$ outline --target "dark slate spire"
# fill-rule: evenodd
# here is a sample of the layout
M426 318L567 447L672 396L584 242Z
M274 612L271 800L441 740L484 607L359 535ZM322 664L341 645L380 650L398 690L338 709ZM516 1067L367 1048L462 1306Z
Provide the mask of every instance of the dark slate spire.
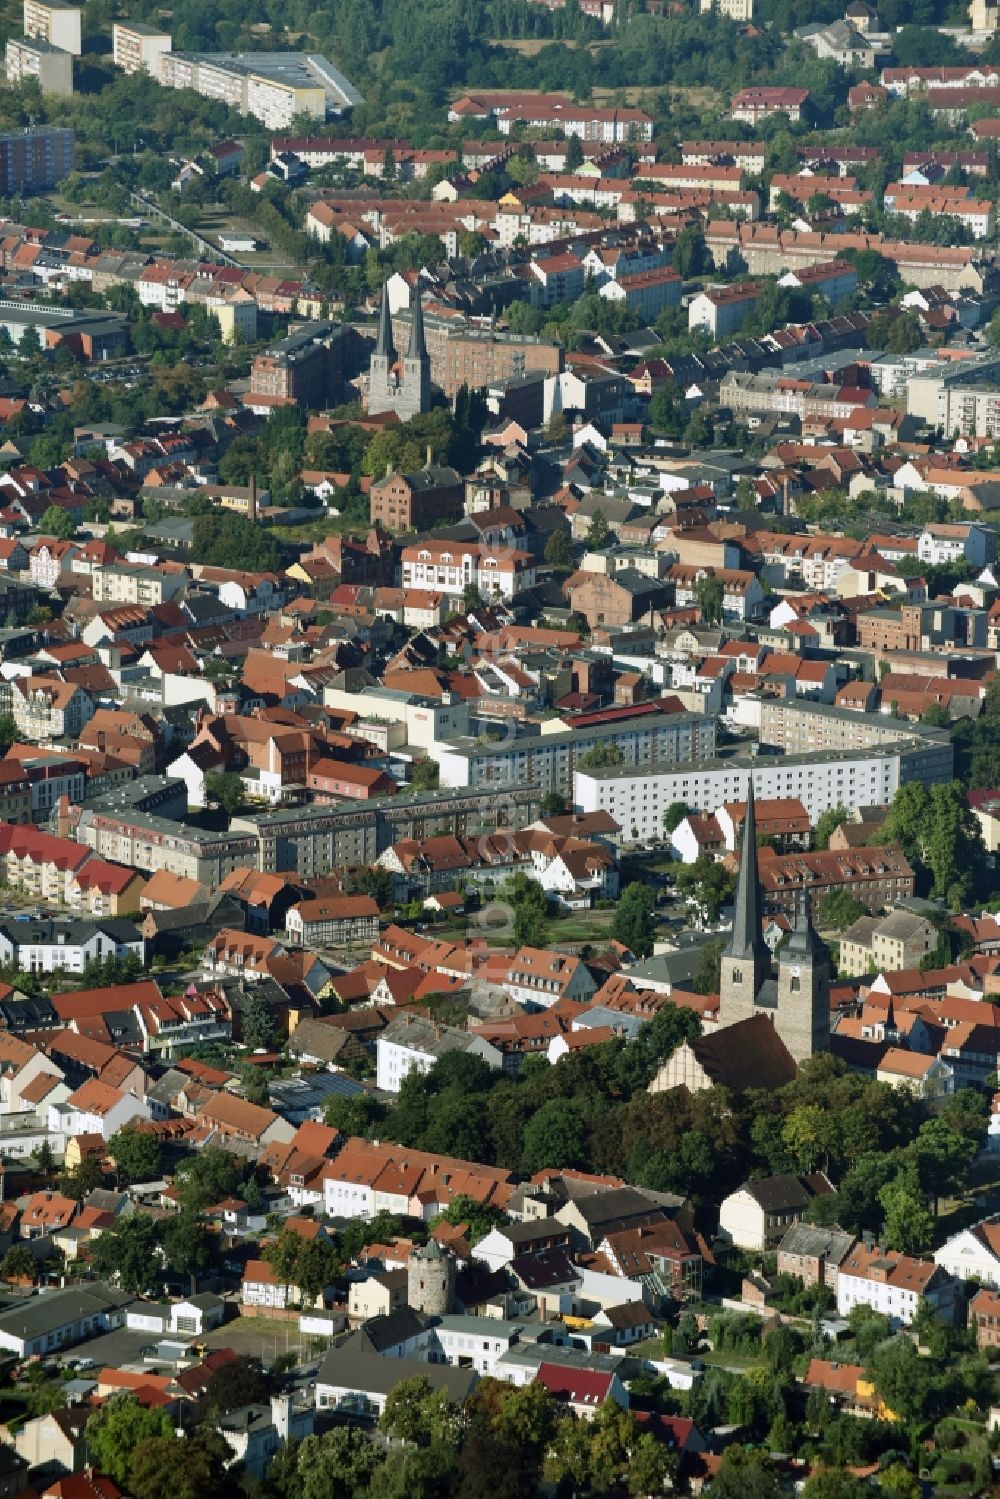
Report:
M428 358L425 340L422 304L422 297L420 283L418 278L414 291L412 302L412 317L408 355L408 359L416 361L424 361Z
M752 776L748 786L746 809L742 835L739 870L736 891L732 937L728 951L730 956L753 960L762 960L764 943L761 925L761 911L762 903L757 864L755 805Z
M800 957L814 958L820 955L825 955L826 947L811 921L809 896L804 890L799 890L796 895L795 920L785 951Z
M377 342L375 349L375 357L386 358L391 366L396 360L396 353L393 342L392 327L389 302L388 285L384 282Z

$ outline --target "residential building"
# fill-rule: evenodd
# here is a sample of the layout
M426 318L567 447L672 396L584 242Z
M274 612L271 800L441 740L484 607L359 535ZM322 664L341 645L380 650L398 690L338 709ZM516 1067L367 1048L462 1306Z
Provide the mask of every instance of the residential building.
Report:
M342 114L363 101L359 92L335 66L319 54L295 52L255 52L224 54L204 54L172 51L161 54L159 79L167 88L192 88L204 97L218 100L242 114L258 117L269 130L287 129L296 117L304 114L323 121L331 114Z
M922 1303L927 1303L944 1321L954 1321L958 1302L958 1287L952 1276L941 1266L931 1261L916 1259L893 1250L886 1250L857 1243L839 1267L837 1286L837 1311L843 1317L848 1317L854 1306L863 1305L886 1316L894 1328L910 1325Z
M574 769L573 804L582 812L608 812L634 843L660 839L663 815L674 802L684 802L690 809L712 813L723 803L743 798L750 774L758 798L799 798L814 825L823 811L843 805L877 806L890 804L899 786L914 778L928 785L951 776L951 745L931 747L920 741L903 742L874 749L819 753L790 752L780 756L745 760L735 759L662 766L654 762L638 768L629 765L598 770ZM885 888L883 903L897 899L894 876L892 889ZM859 714L846 715L869 725L872 720Z
M286 932L290 943L311 948L337 946L351 944L370 944L377 939L379 926L379 907L372 897L361 894L318 898L299 902L289 908L286 918Z
M958 1281L976 1281L985 1286L1000 1290L1000 1219L992 1217L983 1219L951 1235L933 1254L934 1261Z
M918 967L938 941L937 927L925 917L897 908L884 917L862 917L841 935L838 956L838 972L847 976L861 976L882 971L890 972Z
M790 122L796 122L802 118L804 108L809 98L809 89L760 85L743 88L731 99L730 114L733 119L742 120L751 125L777 114L786 114Z
M38 38L75 56L80 56L82 51L82 8L67 3L63 0L23 0L23 34L29 38Z
M161 28L130 20L115 20L112 26L112 52L114 65L127 74L148 73L159 81L163 56L172 50L172 40L170 34Z
M855 1242L854 1236L836 1227L828 1228L815 1227L801 1222L788 1228L777 1247L777 1274L787 1274L800 1281L804 1286L823 1285L835 1291L839 1267Z
M775 1250L785 1237L790 1227L801 1222L806 1209L814 1197L832 1192L833 1186L821 1172L802 1177L784 1175L749 1181L736 1192L724 1199L720 1206L719 1225L720 1236L740 1248L762 1252Z
M54 127L34 127L27 130L0 134L0 191L7 195L49 189L56 186L73 170L75 154L75 138L72 130ZM80 11L72 7L66 7L79 17ZM48 40L40 30L37 34Z
M458 1051L482 1058L490 1067L501 1068L502 1054L488 1042L474 1034L437 1023L423 1015L408 1012L395 1017L376 1040L377 1086L387 1092L398 1093L403 1080L412 1071L429 1072L439 1058L449 1052Z
M34 37L8 38L6 43L5 66L7 83L13 87L30 80L35 80L42 95L70 96L73 92L73 59L71 53L38 36Z

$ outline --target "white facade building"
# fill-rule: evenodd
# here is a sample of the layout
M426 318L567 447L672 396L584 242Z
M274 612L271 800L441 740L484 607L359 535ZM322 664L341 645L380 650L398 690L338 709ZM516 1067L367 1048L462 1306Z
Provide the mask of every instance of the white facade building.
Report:
M693 811L712 813L725 802L745 799L748 779L752 775L756 800L798 797L814 826L823 811L841 805L888 805L900 784L900 753L888 749L761 759L752 764L715 760L675 767L630 767L575 771L572 799L577 812L607 811L634 842L661 838L663 813L675 802L683 802Z

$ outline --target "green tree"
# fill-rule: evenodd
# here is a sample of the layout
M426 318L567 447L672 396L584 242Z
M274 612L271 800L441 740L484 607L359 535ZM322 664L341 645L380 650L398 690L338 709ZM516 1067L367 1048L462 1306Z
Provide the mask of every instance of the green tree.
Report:
M931 1244L934 1228L934 1218L920 1184L916 1168L912 1163L899 1171L879 1192L878 1199L885 1213L885 1228L884 1237L886 1246L910 1255L922 1252Z
M570 572L574 565L574 553L571 539L567 530L560 528L552 531L546 543L544 553L545 561L557 572Z
M565 169L567 173L575 173L584 162L584 154L580 137L574 134L569 136L566 146Z
M335 1279L340 1271L340 1264L334 1246L323 1238L302 1239L296 1261L294 1282L299 1289L303 1306L315 1305L319 1296Z
M389 1392L379 1424L381 1430L391 1437L425 1448L436 1442L456 1443L460 1429L460 1411L442 1391L433 1391L426 1376L416 1376L397 1385Z
M301 1499L355 1499L366 1492L368 1484L384 1458L367 1433L353 1427L339 1427L320 1435L308 1435L298 1448L295 1467L300 1484Z
M195 1435L179 1442L173 1435L155 1436L139 1442L132 1454L127 1489L134 1499L162 1499L165 1494L173 1499L221 1499L232 1490L226 1471L233 1451L219 1432L204 1426Z
M204 1397L206 1411L211 1415L223 1414L248 1404L267 1404L273 1388L273 1382L264 1371L259 1360L246 1355L240 1355L213 1371L207 1383Z
M242 779L236 772L216 771L207 774L204 781L206 799L221 806L228 816L233 817L245 805L245 794Z
M115 1281L126 1291L139 1295L149 1292L153 1287L159 1262L158 1250L159 1230L155 1221L146 1214L136 1211L118 1219L93 1242L91 1252L93 1266L99 1277Z
M81 1200L87 1197L95 1189L104 1185L104 1170L102 1157L95 1153L84 1155L75 1168L69 1171L64 1168L60 1182L60 1186L65 1195Z
M871 1499L872 1490L869 1484L849 1474L831 1468L822 1470L814 1474L805 1484L801 1499Z
M680 824L689 814L689 809L686 803L679 801L674 801L665 811L662 818L662 825L664 833L668 836L673 833Z
M439 784L439 765L428 757L415 762L411 776L410 785L414 791L421 792L436 790Z
M43 535L50 535L64 541L69 541L76 535L77 524L67 509L63 507L54 505L47 508L39 521L40 530Z
M569 439L570 429L568 420L562 412L553 412L545 425L544 434L547 444L553 447L560 447Z
M527 1176L547 1167L558 1168L586 1168L589 1164L586 1120L581 1106L575 1099L553 1098L543 1104L524 1126L521 1169Z
M678 234L674 246L671 262L672 267L685 281L698 275L709 265L709 257L703 231L699 225L686 225Z
M217 1146L208 1146L196 1155L184 1161L178 1171L175 1181L182 1207L196 1213L234 1193L240 1183L240 1164L233 1155Z
M723 618L724 588L722 580L713 573L707 573L698 578L695 582L693 590L694 600L700 611L702 619L705 623L717 623Z
M814 831L814 845L817 850L828 850L830 836L840 826L849 820L849 810L841 804L834 807L828 808L818 817Z
M174 1429L168 1414L160 1408L145 1408L132 1394L111 1395L88 1420L85 1429L88 1457L94 1468L109 1475L118 1484L126 1486L129 1480L133 1453L139 1444L151 1438L174 1441Z
M603 512L599 508L593 515L588 528L586 540L588 548L596 551L601 550L606 546L611 534L610 526Z
M37 1266L34 1256L25 1243L15 1243L5 1252L0 1270L4 1280L29 1280L34 1281L37 1277Z
M646 958L653 952L655 925L653 914L655 909L655 897L649 886L640 882L632 882L621 894L612 923L611 932L612 937L629 949L639 958Z
M275 1019L270 1005L264 996L251 991L242 1003L239 1010L241 1031L244 1044L253 1050L266 1050L274 1043L276 1032Z
M16 721L12 713L0 713L0 750L5 751L20 737Z
M817 920L821 929L828 930L845 931L856 921L868 913L868 908L847 889L831 890L819 900L817 908Z
M712 939L701 946L691 985L696 992L703 995L714 995L720 993L721 981L721 961L725 945L721 939Z
M893 354L908 354L919 348L924 341L919 321L915 313L896 309L890 309L873 317L868 332L869 343L872 348L881 349Z
M155 1180L162 1170L162 1149L156 1136L136 1128L123 1127L111 1137L108 1143L108 1152L114 1160L116 1169L120 1178L130 1183Z
M163 1246L166 1262L169 1267L190 1278L192 1293L196 1292L198 1276L210 1267L214 1256L214 1239L190 1210L185 1209L169 1220L163 1229Z
M501 894L503 898L510 903L514 914L514 941L518 947L544 947L547 939L549 902L548 897L538 882L526 874L519 871L504 883Z
M703 923L713 925L719 920L723 907L732 900L735 887L735 877L709 855L702 853L694 863L681 865L676 876L677 887L687 901L696 908Z

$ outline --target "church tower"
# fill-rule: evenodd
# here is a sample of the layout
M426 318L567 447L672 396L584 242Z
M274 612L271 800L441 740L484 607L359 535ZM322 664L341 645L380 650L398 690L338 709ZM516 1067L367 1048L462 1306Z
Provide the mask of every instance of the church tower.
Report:
M719 1024L724 1027L746 1019L754 1014L758 994L770 974L770 954L763 937L761 922L762 903L757 864L755 804L752 777L749 783L741 844L732 936L722 956L721 967Z
M830 987L829 950L812 925L808 907L808 894L800 892L797 903L795 920L791 935L779 952L778 971L778 997L776 1025L782 1040L798 1064L816 1052L829 1049L830 1031L829 995Z
M388 284L384 284L376 346L370 362L367 412L372 415L392 411L403 421L430 410L432 398L430 361L426 345L420 285L418 281L411 298L412 318L408 349L401 361L394 346Z
M383 287L378 335L369 370L369 384L368 413L375 414L392 409L395 393L397 355L394 347L389 299L388 282Z
M401 421L430 410L431 401L430 361L426 345L420 283L418 278L411 301L412 317L408 351L403 361L402 407L398 408Z

